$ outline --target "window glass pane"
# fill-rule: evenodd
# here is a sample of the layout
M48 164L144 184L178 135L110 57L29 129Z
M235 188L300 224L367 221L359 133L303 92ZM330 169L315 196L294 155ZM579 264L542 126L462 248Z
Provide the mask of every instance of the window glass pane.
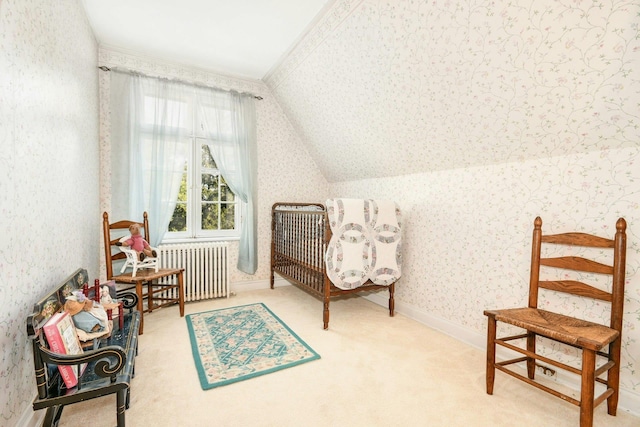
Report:
M236 204L224 204L224 203L220 205L221 215L221 219L220 223L221 225L221 229L228 230L233 230L235 223L235 212Z
M202 230L215 230L219 229L218 225L219 213L219 205L214 203L202 203L202 222L201 226Z
M233 192L230 190L223 177L221 175L220 178L220 193L221 201L225 201L232 202L235 200L235 196Z
M168 228L168 232L183 232L187 230L187 207L186 203L177 202L173 215Z
M184 173L183 173L177 200L180 202L187 202L187 166L185 163Z
M143 116L144 118L143 123L149 125L154 125L155 123L156 110L156 106L158 99L154 97L146 96L144 100L144 112Z
M155 158L164 155L174 159L178 168L176 172L180 179L176 205L169 224L167 238L198 238L203 237L234 236L240 227L235 221L238 216L240 203L221 176L212 150L208 144L213 142L213 137L221 146L220 150L231 150L229 146L234 129L234 123L228 97L223 94L213 97L208 93L204 97L195 90L191 96L177 96L166 99L157 98L154 92L148 91L145 95L143 117L139 127L143 160L139 166L144 172L144 189L149 192L150 178L156 171L153 163ZM157 131L166 134L169 139L181 137L185 137L185 147L178 150L159 152L153 150L152 133ZM230 174L235 173L233 165L228 165ZM164 129L157 128L163 122Z
M209 146L206 144L202 144L202 167L205 168L217 169L217 166L211 154Z
M218 201L219 194L218 183L218 175L209 174L205 173L206 174L202 174L202 194L201 201Z
M216 108L212 106L208 105L203 105L197 113L197 118L196 131L198 135L206 136L207 135L217 135L217 129ZM204 112L206 119L202 116Z
M190 127L189 108L188 102L176 100L164 100L151 96L145 96L144 103L143 120L143 124L149 126L155 126L163 123L170 128L185 128Z
M227 139L232 136L233 125L232 124L232 114L229 108L229 101L225 95L222 95L212 103L199 99L200 107L197 111L196 124L196 131L198 135L219 138Z
M218 116L219 138L232 138L232 129L233 129L231 117L231 111L225 110L218 111Z

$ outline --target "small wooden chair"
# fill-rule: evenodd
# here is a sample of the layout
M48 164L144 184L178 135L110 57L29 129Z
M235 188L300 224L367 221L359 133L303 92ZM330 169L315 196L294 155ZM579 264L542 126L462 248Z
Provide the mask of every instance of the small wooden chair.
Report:
M107 280L113 280L117 282L135 286L138 302L138 309L140 316L139 334L143 335L144 319L144 313L169 305L179 304L180 316L184 317L184 292L183 269L164 269L156 268L137 271L136 273L130 272L114 276L113 267L114 261L126 259L126 255L121 251L112 254L112 249L121 239L123 234L128 232L129 226L135 223L142 224L143 237L148 241L149 235L148 214L144 211L142 223L136 221L124 220L109 224L108 214L104 211L103 218L104 246L106 262ZM174 276L178 283L166 283L168 277ZM144 308L143 300L147 300L147 309ZM112 232L119 235L112 237Z
M121 252L125 254L126 260L119 273L124 273L127 268L132 268L132 277L135 277L138 269L154 269L155 272L158 272L159 266L158 258L147 256L140 262L138 253L134 249L124 246L118 246ZM132 237L128 235L119 239L119 243L124 243ZM153 250L157 250L156 248L152 248Z
M486 384L487 393L492 395L496 368L510 375L580 407L580 427L589 427L593 426L593 409L606 399L610 416L616 416L619 393L619 380L626 255L626 221L621 217L616 224L616 233L613 240L582 233L570 233L542 236L542 220L537 216L534 224L528 307L497 310L485 310L484 314L488 317ZM608 325L603 325L538 308L540 288L603 301L611 303L611 317ZM576 399L535 381L536 359L581 376L580 400ZM550 258L541 258L542 243L597 248L613 249L613 265L606 265L585 257L569 256ZM540 280L540 266L591 273L610 275L612 279L612 292L607 292L576 280L567 280L565 276L557 280ZM582 363L580 369L536 353L536 339L538 335L582 350ZM525 329L526 333L496 339L496 326L498 321ZM496 363L496 344L525 356ZM526 361L527 377L506 367L508 365ZM595 398L595 382L606 385L606 390ZM526 340L526 349L507 342L520 339ZM606 373L606 379L599 378Z

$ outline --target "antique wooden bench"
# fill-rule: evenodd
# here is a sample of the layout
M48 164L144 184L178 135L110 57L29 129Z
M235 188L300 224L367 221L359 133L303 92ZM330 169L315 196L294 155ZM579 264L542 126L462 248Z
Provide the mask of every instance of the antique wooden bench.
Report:
M117 426L125 427L125 409L129 407L131 379L134 375L134 363L137 352L138 333L140 313L131 309L137 306L137 297L135 293L126 293L118 294L118 298L127 310L120 310L119 319L113 321L114 327L110 335L96 338L90 342L90 348L78 355L64 355L55 353L49 350L49 345L42 328L51 316L62 309L66 297L72 292L87 286L87 270L79 269L59 286L35 304L33 312L27 319L27 333L32 342L35 373L38 394L33 403L33 410L47 409L43 426L57 426L64 406L110 394L116 394ZM74 387L67 389L56 365L78 366L87 362L87 367L78 379L78 384Z

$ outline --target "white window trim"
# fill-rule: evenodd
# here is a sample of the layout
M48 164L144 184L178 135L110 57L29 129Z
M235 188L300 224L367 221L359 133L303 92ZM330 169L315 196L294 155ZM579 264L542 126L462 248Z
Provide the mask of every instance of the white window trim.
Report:
M202 169L202 154L201 145L208 139L195 135L189 136L190 141L189 156L192 167L187 176L187 231L181 232L167 232L163 240L171 243L184 242L217 241L228 240L239 240L240 236L242 223L241 210L243 202L235 196L235 216L234 223L237 227L233 230L202 230L198 223L202 221L201 214L202 174L207 172Z
M197 115L195 111L196 101L195 93L187 102L191 117L192 127L188 137L189 151L189 158L187 170L187 231L181 232L166 232L161 244L176 243L190 243L213 241L231 241L240 239L243 220L241 214L243 202L236 196L234 203L236 207L234 211L235 215L234 223L236 227L234 230L201 230L201 222L202 168L202 154L201 146L204 141L211 141L198 133L202 128L202 124L196 125ZM146 125L139 130L143 133L151 133ZM216 171L220 175L219 170Z

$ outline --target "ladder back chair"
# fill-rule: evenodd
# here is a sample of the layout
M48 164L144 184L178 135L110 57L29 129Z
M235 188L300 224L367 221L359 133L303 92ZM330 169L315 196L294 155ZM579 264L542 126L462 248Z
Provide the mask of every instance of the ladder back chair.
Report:
M580 427L589 427L593 426L593 411L596 406L607 400L608 414L615 416L618 402L626 255L626 221L621 217L616 223L616 233L613 240L579 232L550 235L542 235L542 220L538 216L534 222L528 306L523 308L484 310L484 314L488 317L486 368L486 392L493 395L495 368L573 404L580 407ZM605 325L538 308L541 289L572 294L581 298L589 298L610 303L611 311L609 322ZM581 376L580 400L535 381L536 360ZM536 336L540 336L582 350L581 367L575 367L536 353ZM613 265L606 265L584 256L568 256L541 258L542 244L551 245L560 249L567 246L593 248L600 252L613 252ZM611 292L605 291L578 280L567 280L566 270L591 274L608 275L611 279ZM497 338L497 321L526 330L521 334ZM496 362L496 345L504 347L519 353L523 356L508 360ZM506 366L526 361L527 377ZM604 384L604 391L595 397L595 383ZM548 280L546 275L556 271L558 279ZM545 280L540 280L541 266L544 266ZM515 340L521 340L520 347L509 342Z
M141 225L143 238L148 241L149 235L148 214L144 211L142 223L125 219L110 224L107 212L103 212L103 221L104 245L106 262L107 280L113 280L117 283L130 285L135 287L138 298L138 309L140 316L139 334L143 334L144 320L144 313L151 312L155 309L175 304L179 304L180 316L184 317L184 292L183 269L165 269L159 268L138 270L135 274L128 272L121 274L114 274L114 261L127 259L125 253L119 250L113 253L112 248L119 248L115 245L128 231L130 225L135 224ZM172 276L176 282L167 283ZM143 300L147 303L145 308Z

